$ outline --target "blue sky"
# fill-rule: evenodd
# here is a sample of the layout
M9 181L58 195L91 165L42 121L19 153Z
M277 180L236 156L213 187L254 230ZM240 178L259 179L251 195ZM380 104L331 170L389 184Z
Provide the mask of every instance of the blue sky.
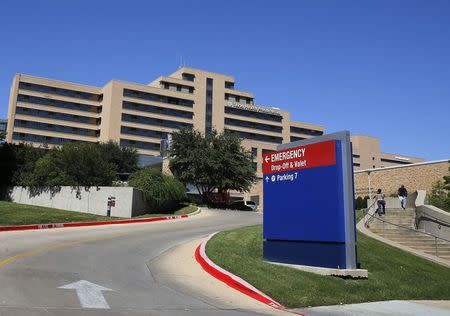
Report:
M256 104L276 106L289 110L293 120L323 124L329 132L347 129L356 134L367 134L381 137L383 151L423 157L429 160L450 158L450 1L250 1L116 1L27 1L2 0L0 6L0 117L6 117L9 91L14 73L21 73L99 86L112 79L146 83L161 75L167 75L178 68L182 55L187 66L234 75L237 81L237 88L254 92Z

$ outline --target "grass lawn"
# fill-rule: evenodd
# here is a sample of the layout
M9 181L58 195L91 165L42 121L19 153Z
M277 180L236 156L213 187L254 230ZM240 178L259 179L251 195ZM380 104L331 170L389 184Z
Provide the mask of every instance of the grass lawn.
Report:
M0 201L0 226L24 225L31 224L59 223L74 222L100 221L109 220L120 220L121 218L103 216L76 212L50 208L35 206L13 203L12 202ZM159 214L146 214L138 217L140 218L160 216L188 214L196 210L197 207L190 205L181 205L180 208L171 213Z
M423 299L450 299L450 269L444 267L389 246L358 233L358 253L362 268L369 269L369 278L365 280L344 279L330 276L322 276L285 267L273 265L262 261L262 226L258 225L220 233L212 238L207 244L206 251L211 260L225 269L241 277L276 300L288 307L302 307L324 305L343 304L396 299L402 300Z

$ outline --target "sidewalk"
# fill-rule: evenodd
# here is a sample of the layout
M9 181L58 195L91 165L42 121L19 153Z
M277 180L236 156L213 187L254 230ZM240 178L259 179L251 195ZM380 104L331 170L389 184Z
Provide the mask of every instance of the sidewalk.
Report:
M235 290L218 280L212 277L202 269L195 259L195 250L202 240L197 239L185 244L176 247L164 253L154 260L147 264L154 278L159 282L185 294L196 297L209 304L221 309L245 310L252 311L265 315L293 315L290 313L277 310L251 298Z
M198 298L207 303L222 309L244 310L251 311L266 315L294 315L288 312L272 308L249 297L230 287L206 273L195 259L195 251L197 247L204 239L197 240L175 247L148 263L149 268L156 280L161 283L186 294ZM379 316L395 315L404 316L443 316L450 315L450 301L386 301L366 303L315 307L311 308L302 308L293 310L309 316L354 316L358 315Z
M450 315L450 301L394 301L375 302L357 304L341 305L327 306L299 309L297 311L302 312L309 316L355 316L359 315L376 316L421 316L425 315L430 316L445 316Z

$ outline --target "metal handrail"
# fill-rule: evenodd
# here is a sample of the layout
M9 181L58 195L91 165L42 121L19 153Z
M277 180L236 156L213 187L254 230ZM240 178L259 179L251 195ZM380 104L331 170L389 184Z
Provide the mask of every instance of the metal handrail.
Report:
M375 200L371 203L371 205L364 209L362 209L364 215L363 220L364 220L364 224L367 228L368 227L369 221L370 220L366 220L366 215L369 215L369 210L374 206L377 201L377 200L373 199ZM367 211L367 214L366 213Z
M423 232L419 230L404 226L393 223L376 217L368 212L367 213L364 211L369 209L364 209L366 210L363 210L364 215L364 219L362 220L365 220L365 216L367 215L373 219L376 219L382 222L383 222L383 238L384 236L384 229L385 223L404 229L408 230L428 236L432 237L434 238L435 246L435 256L439 258L438 251L438 239L445 242L450 243L450 240L440 237L437 236L429 233ZM369 227L368 222L369 221L365 221L364 225L368 228Z
M416 232L433 237L448 242L450 242L450 240L444 239L446 238L439 237L435 235L415 229L390 222L386 220L379 218L371 214L368 213L364 215L367 215L382 222L395 226L401 228L409 230ZM364 226L368 227L370 226L366 225Z
M438 223L438 224L443 226L450 227L450 223L437 218L435 216L427 214L421 214L420 218L422 218L434 220L434 222ZM416 227L417 225L418 220L416 217ZM416 211L417 213L417 210Z

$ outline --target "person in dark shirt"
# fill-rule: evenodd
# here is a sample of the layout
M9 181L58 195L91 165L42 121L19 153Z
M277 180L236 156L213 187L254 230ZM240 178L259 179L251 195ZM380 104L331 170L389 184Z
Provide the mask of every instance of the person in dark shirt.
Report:
M398 190L398 194L400 199L401 205L403 209L406 209L407 191L403 184Z

